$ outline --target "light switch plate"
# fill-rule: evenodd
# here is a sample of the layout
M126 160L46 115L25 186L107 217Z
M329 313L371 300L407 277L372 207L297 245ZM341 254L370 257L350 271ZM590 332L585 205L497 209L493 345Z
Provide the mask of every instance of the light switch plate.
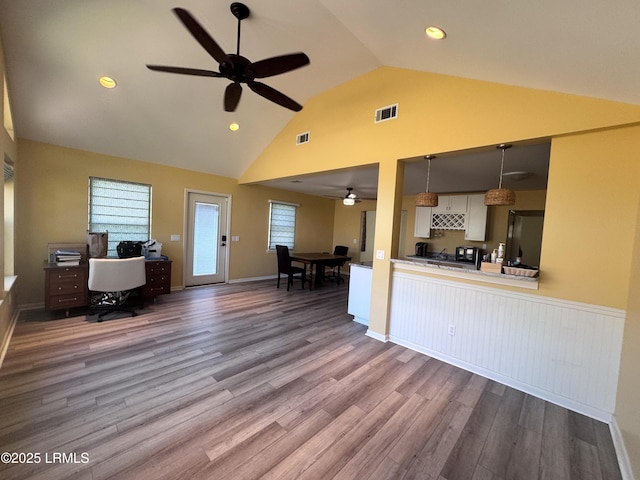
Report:
M384 260L385 256L384 254L384 250L376 250L376 259L383 260Z
M180 235L178 234L172 234L170 238L171 241L180 241Z

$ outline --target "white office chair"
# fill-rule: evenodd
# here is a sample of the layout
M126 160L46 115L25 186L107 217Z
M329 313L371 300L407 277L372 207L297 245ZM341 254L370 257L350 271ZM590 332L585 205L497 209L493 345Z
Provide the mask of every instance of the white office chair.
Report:
M126 305L127 300L134 289L138 289L146 283L145 260L143 256L128 258L117 259L99 258L89 258L89 265L88 289L91 293L91 311L102 310L98 318L98 322L102 321L104 316L110 312L121 311L129 312L133 316L138 315L131 306ZM137 306L143 307L141 293L139 292Z

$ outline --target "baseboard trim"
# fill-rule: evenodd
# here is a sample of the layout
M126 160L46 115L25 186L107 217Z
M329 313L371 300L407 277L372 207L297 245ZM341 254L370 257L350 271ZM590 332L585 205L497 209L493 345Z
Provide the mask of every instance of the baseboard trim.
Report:
M609 424L609 427L612 438L623 480L634 480L634 476L631 468L631 464L621 431L617 423L615 416L613 416L612 420Z
M376 340L386 343L390 340L388 335L383 335L373 331L369 328L366 333L366 336L368 336Z
M267 275L269 276L251 277L237 279L233 279L228 281L229 284L240 283L252 282L257 281L269 280L273 279L277 279L277 275Z
M19 309L15 309L9 323L9 327L4 338L2 340L2 344L0 347L0 368L1 368L9 346L19 315L20 311Z

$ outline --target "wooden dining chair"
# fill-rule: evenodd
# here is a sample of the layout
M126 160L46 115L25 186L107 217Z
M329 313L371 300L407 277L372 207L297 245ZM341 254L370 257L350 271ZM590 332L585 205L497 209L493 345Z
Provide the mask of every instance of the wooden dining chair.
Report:
M295 266L293 266L291 261L288 246L276 245L278 267L277 288L280 288L280 275L283 274L287 276L287 291L289 291L291 285L293 285L293 280L295 275L300 275L303 290L304 289L306 278L306 268Z

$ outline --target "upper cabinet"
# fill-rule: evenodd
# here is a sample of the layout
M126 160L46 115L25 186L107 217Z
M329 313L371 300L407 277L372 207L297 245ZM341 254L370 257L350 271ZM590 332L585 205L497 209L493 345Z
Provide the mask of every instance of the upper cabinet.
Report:
M467 210L467 195L450 195L444 196L439 196L438 202L438 206L432 208L432 213L448 213L452 214L456 213L461 214L465 214Z
M465 239L472 241L486 241L487 207L484 203L484 194L467 195L467 209L465 221Z
M472 195L440 195L437 207L416 207L416 217L414 233L415 237L424 238L430 238L430 229L455 230L465 230L465 240L476 241L484 241L486 237L486 230L487 208L484 204L484 194L476 194Z
M416 207L416 211L414 231L414 236L421 238L430 238L431 221L432 213L432 207Z

